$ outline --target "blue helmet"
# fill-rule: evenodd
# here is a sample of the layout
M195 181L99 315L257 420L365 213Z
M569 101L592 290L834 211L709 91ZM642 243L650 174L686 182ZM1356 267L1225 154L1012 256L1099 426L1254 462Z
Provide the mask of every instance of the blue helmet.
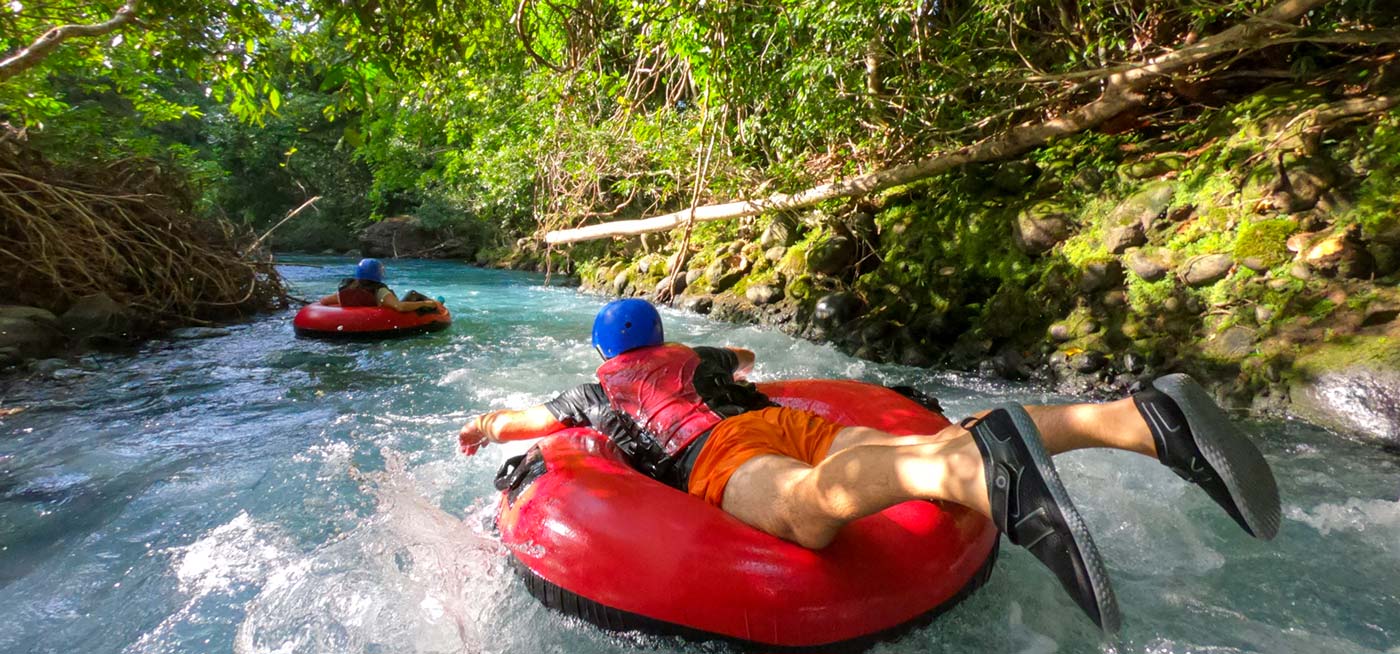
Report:
M371 258L366 258L361 260L357 266L354 275L355 279L377 282L383 282L384 265L377 259Z
M662 344L664 339L660 315L652 304L643 299L624 299L611 302L602 308L595 319L592 332L592 345L605 360L634 349Z

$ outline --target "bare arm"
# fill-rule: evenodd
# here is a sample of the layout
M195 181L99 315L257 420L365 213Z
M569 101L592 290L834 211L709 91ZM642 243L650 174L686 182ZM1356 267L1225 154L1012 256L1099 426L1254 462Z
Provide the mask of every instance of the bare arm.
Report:
M539 405L519 410L499 410L475 416L468 420L459 433L459 447L464 454L471 455L488 442L494 443L535 438L564 429L568 426L559 421L545 405Z
M436 301L400 301L393 292L389 292L380 300L379 305L388 308L401 312L411 312L423 308L437 309L439 305Z
M320 299L319 303L323 305L332 306L339 306L340 302L338 293L333 293Z

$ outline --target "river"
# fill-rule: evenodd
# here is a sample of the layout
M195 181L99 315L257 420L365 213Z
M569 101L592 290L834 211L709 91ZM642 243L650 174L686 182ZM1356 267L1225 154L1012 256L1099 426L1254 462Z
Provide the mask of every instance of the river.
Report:
M518 442L467 458L456 453L455 432L464 419L483 410L534 404L589 378L597 360L587 342L592 316L606 299L542 284L543 276L476 269L445 262L393 262L389 265L389 285L444 296L456 320L446 332L377 343L337 343L294 339L288 311L234 326L218 339L152 341L131 352L86 354L58 370L0 377L0 408L24 409L0 420L0 653L570 652L714 652L717 648L636 634L608 634L540 607L508 569L491 527L496 496L490 481L500 461L526 447ZM874 652L1347 653L1400 652L1400 458L1296 422L1247 422L1279 477L1285 518L1278 540L1266 544L1249 538L1204 496L1147 458L1114 452L1080 451L1056 460L1104 555L1123 609L1124 630L1104 641L1030 554L1008 545L988 585L936 622ZM1002 401L1069 401L1028 386L868 362L770 330L712 322L696 315L664 311L669 339L743 347L759 352L754 378L839 377L915 386L940 398L953 417ZM301 256L281 267L297 294L313 296L331 291L352 260Z

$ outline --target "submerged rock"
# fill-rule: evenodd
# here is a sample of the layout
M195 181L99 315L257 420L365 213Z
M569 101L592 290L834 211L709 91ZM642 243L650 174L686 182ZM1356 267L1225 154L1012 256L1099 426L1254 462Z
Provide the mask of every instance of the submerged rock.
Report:
M213 327L187 327L173 330L169 333L171 338L182 340L188 340L205 339L226 336L231 333L228 329Z

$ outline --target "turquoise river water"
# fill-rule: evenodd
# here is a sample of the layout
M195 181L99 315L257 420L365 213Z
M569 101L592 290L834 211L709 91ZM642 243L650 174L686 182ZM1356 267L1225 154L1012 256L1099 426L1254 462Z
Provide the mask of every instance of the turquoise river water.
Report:
M61 369L0 377L0 408L24 409L0 420L0 653L568 652L716 652L722 648L636 634L608 634L540 607L512 575L491 527L496 496L490 481L499 462L525 444L489 449L470 459L457 454L454 433L466 417L485 410L533 404L588 378L597 362L586 341L592 316L605 299L542 284L542 276L474 269L446 262L392 262L390 285L445 296L456 320L447 332L379 343L330 343L293 338L290 311L230 327L231 335L205 340L151 342L134 352L89 354ZM1284 499L1284 525L1276 542L1252 541L1198 491L1146 458L1111 452L1078 452L1059 459L1062 474L1106 558L1123 610L1125 628L1117 638L1104 640L1028 553L1007 546L988 586L930 626L875 648L874 652L1400 653L1400 457L1298 423L1247 424L1276 470ZM1029 387L863 361L773 331L714 322L667 310L668 337L685 342L743 346L760 353L755 378L838 377L916 386L939 397L954 418L1000 401L1067 401ZM282 269L301 296L328 293L353 261L310 257L290 260Z

